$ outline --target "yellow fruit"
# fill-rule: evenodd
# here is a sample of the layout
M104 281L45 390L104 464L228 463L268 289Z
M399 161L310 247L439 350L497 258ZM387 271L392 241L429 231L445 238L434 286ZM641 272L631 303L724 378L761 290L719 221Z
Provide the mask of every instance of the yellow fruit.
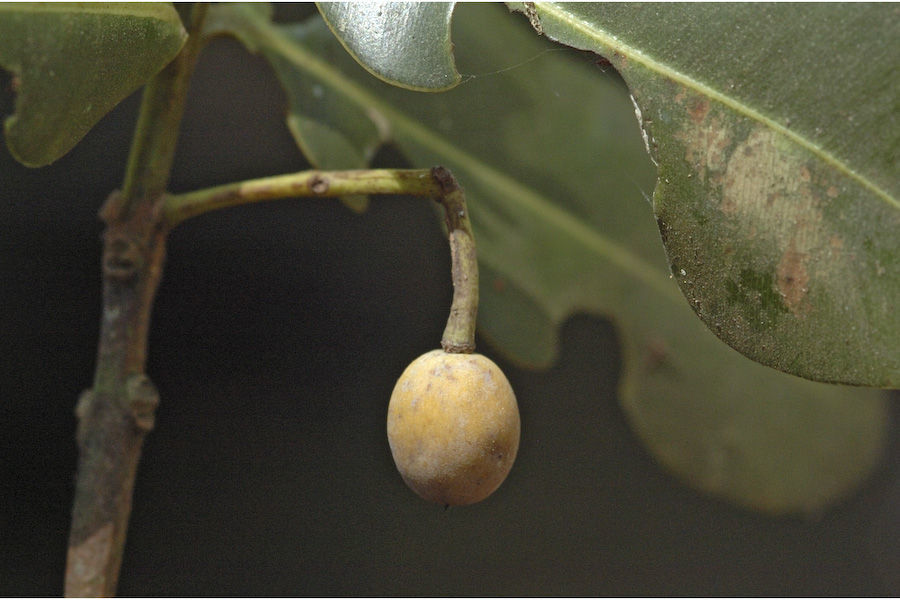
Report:
M414 360L403 373L394 387L388 410L387 434L395 463L406 484L422 498L445 505L465 505L480 501L497 489L506 477L516 457L520 434L520 421L515 395L506 377L495 363L481 354L456 354L434 349Z

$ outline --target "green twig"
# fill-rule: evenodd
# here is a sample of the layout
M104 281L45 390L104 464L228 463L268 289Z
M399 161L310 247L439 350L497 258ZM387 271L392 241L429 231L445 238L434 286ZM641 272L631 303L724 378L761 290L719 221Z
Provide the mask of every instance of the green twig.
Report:
M162 209L165 220L171 228L187 219L211 211L239 205L292 197L336 197L365 194L400 194L437 197L441 196L441 189L428 170L383 169L379 170L326 171L307 171L234 183L187 193L168 196L164 201Z
M197 58L206 40L200 33L208 8L208 4L196 4L192 12L189 38L175 59L145 86L140 110L128 162L121 196L123 216L127 216L136 203L161 196L165 191L169 178L189 84Z
M162 205L162 215L168 227L174 227L189 218L222 208L277 199L295 197L337 197L360 194L400 194L435 198L444 208L451 252L454 293L450 314L441 343L446 352L469 353L475 350L474 336L478 302L478 271L475 244L463 191L448 170L440 166L428 170L400 170L396 169L337 171L310 171L246 181L166 197Z

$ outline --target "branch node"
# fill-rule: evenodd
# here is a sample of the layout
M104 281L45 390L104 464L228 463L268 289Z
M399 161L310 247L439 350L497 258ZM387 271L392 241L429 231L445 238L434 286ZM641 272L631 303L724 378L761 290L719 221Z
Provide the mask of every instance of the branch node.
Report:
M155 412L159 404L159 394L154 384L144 373L130 376L126 383L126 399L136 426L141 430L145 432L152 430L155 424Z
M310 190L315 194L319 195L323 195L327 193L330 187L330 184L327 178L321 175L317 174L310 181Z
M120 190L113 190L109 195L99 211L98 216L104 223L109 224L115 221L122 213L124 206L124 199Z
M107 242L104 247L102 266L104 273L108 278L121 282L128 282L134 280L143 265L143 258L140 246L131 236L123 232L113 231L107 231Z
M450 170L442 166L436 166L431 168L431 175L438 184L440 186L442 194L446 195L460 188L459 185L455 178L450 171Z

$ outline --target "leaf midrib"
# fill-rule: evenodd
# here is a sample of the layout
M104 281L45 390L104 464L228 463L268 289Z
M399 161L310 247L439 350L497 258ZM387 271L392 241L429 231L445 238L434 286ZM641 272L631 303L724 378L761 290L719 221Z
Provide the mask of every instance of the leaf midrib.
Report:
M676 82L730 108L736 112L761 123L765 126L789 139L859 184L893 207L900 209L900 199L895 198L888 192L852 168L842 160L798 133L780 124L764 114L738 101L734 98L682 72L677 70L604 32L592 24L576 17L554 2L536 2L535 5L542 20L548 16L574 29L583 35L594 40L599 46L610 49L610 54L616 52L660 75ZM592 47L583 49L595 51Z
M353 82L288 38L278 28L257 15L245 10L245 17L262 32L260 43L277 52L299 67L306 70L344 92L347 97L364 106L372 107L390 119L397 128L401 129L427 147L474 173L490 188L514 198L524 206L571 237L581 242L586 248L616 265L625 273L639 280L674 302L683 303L683 298L659 269L637 256L625 247L592 229L556 206L540 193L491 167L481 160L449 142L429 128L389 105Z

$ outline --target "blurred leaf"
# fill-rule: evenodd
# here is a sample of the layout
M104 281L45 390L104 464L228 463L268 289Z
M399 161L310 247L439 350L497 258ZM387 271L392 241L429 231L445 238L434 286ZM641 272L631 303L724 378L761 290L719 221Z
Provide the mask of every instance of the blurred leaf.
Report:
M674 275L695 312L723 340L756 361L812 379L882 387L900 387L900 75L900 8L892 4L652 4L536 3L537 16L544 34L565 44L606 55L622 74L633 93L647 146L659 167L653 206Z
M410 89L425 91L446 90L459 84L460 76L456 69L451 43L450 26L455 2L319 2L318 7L328 25L350 54L365 68L384 81Z
M213 6L207 13L203 26L203 35L209 37L224 35L234 35L253 53L260 51L260 47L254 43L259 33L245 34L248 22L246 15L248 11L254 12L258 18L269 22L274 16L274 8L270 2L243 3L238 11L223 9Z
M337 170L366 168L379 148L389 137L387 121L379 118L358 103L311 78L297 76L281 53L290 52L289 48L274 49L266 44L258 44L256 40L266 37L242 12L223 7L215 7L208 14L205 31L212 35L234 32L250 50L263 53L272 65L289 98L291 107L305 106L304 112L291 110L287 117L288 128L310 164L320 169ZM266 23L272 16L267 4L245 4L241 10L254 11L259 22ZM347 206L358 212L367 208L367 196L352 196L341 199Z
M593 64L595 56L576 56L541 39L501 7L460 4L453 27L460 62L472 76L454 90L441 94L419 94L383 84L353 62L319 21L290 26L274 26L236 5L218 7L244 17L241 35L254 37L254 44L282 58L272 63L287 86L322 86L322 94L291 94L293 114L327 114L316 102L331 104L339 97L357 106L357 116L378 115L368 126L378 128L377 119L389 122L395 144L418 166L442 164L451 168L466 190L482 268L479 331L520 361L546 366L557 356L557 326L576 310L610 317L616 325L624 352L618 399L639 436L662 463L691 485L749 507L774 513L818 510L849 494L873 469L885 443L887 408L883 393L815 383L769 369L751 361L719 342L690 311L669 273L650 209L641 192L652 187L654 171L643 148L627 92L619 79ZM339 130L346 120L321 124ZM520 398L523 403L555 400Z
M82 4L76 3L42 4L17 3L0 5L0 66L13 72L17 95L14 114L5 120L6 141L14 157L27 166L35 167L47 165L67 153L105 114L159 71L178 53L187 36L177 13L171 4L157 3L125 4Z

